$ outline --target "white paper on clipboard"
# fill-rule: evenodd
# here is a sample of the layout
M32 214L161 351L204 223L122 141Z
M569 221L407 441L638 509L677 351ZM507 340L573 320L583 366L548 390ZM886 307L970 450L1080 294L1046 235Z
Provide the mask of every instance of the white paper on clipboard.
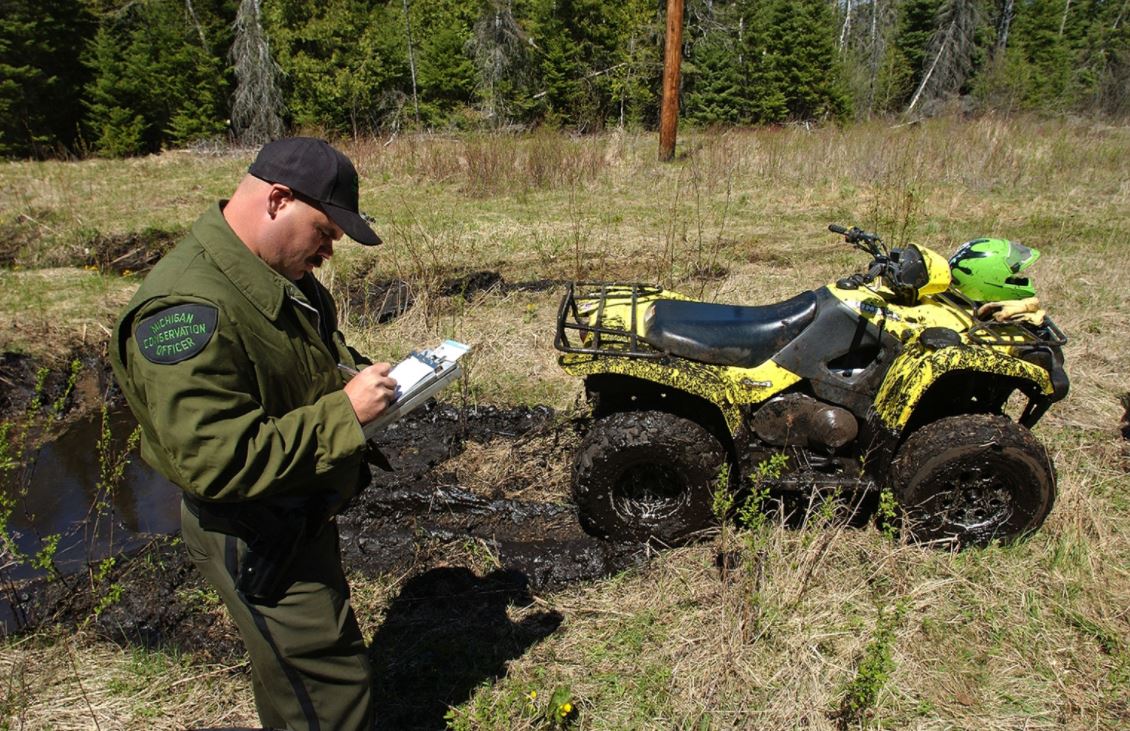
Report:
M366 438L372 438L383 428L412 411L459 377L462 372L458 360L470 350L470 346L453 340L446 340L437 347L427 350L414 352L391 369L390 376L398 382L394 399L387 409L376 419L363 427Z

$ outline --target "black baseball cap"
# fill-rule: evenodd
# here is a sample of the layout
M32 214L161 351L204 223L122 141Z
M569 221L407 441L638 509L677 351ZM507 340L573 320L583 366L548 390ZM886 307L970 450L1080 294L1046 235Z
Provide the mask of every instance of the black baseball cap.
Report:
M250 174L267 182L285 185L299 195L317 203L332 220L351 238L364 245L375 245L383 243L359 212L359 180L355 167L347 157L324 140L307 137L292 137L272 141L263 146L248 170Z

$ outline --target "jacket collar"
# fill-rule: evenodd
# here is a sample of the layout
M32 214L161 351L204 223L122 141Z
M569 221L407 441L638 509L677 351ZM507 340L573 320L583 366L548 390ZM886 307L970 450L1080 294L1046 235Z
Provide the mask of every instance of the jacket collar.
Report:
M204 212L192 226L192 234L223 273L244 296L269 319L277 320L286 296L306 301L298 287L281 276L255 255L234 233L222 215L222 207L228 201L221 201Z

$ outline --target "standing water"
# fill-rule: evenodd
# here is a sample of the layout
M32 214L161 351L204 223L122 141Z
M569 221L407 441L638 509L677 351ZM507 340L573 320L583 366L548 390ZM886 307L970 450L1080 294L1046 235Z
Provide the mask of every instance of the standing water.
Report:
M56 440L44 444L16 468L4 474L0 487L13 506L7 529L19 551L31 558L49 549L55 570L62 574L73 573L112 554L141 545L150 534L170 534L179 530L179 489L147 466L133 449L119 481L107 488L102 461L120 456L137 424L127 410L109 413L110 447L99 447L103 421L99 414L76 422ZM6 578L19 581L44 574L28 560L12 562L6 555ZM57 540L55 550L48 548Z

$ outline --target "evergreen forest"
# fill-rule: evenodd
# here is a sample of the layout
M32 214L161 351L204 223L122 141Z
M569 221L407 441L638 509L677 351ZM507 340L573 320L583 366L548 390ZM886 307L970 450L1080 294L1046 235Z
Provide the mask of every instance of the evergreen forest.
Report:
M401 130L520 130L542 125L582 133L618 126L649 128L658 124L667 2L661 0L0 0L0 157L130 156L199 144L254 144L296 130L336 137L395 133ZM681 123L704 126L839 122L881 116L912 119L942 113L1034 113L1124 118L1130 113L1130 0L685 0L680 107Z

